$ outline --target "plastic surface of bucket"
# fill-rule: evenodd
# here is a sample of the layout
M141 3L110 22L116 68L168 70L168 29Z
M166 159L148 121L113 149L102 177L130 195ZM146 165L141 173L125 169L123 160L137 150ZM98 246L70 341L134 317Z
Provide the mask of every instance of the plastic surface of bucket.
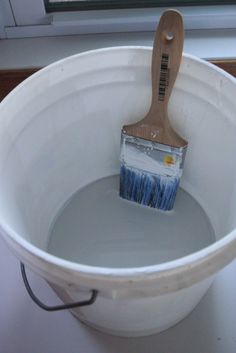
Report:
M105 332L126 336L146 335L159 332L173 325L190 313L208 289L215 274L236 257L236 193L235 186L236 168L234 152L236 147L236 80L225 72L204 61L188 55L183 56L180 71L169 106L169 116L174 127L189 143L186 165L181 184L201 205L211 220L217 239L215 243L202 250L172 261L151 266L131 268L113 268L95 267L63 260L46 252L50 226L60 208L74 192L88 183L103 177L119 173L120 132L122 124L134 121L145 115L150 103L150 78L151 48L139 47L120 47L93 51L73 56L51 65L29 78L8 95L0 106L0 231L11 249L20 260L48 281L65 303L87 299L92 288L98 290L98 297L92 306L72 310L74 314L82 321Z

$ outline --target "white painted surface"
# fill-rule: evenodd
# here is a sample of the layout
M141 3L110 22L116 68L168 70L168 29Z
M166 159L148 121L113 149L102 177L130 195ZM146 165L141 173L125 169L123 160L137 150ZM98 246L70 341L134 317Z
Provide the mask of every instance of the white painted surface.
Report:
M126 45L131 45L152 46L154 32L137 32L135 33L129 33L121 34L117 33L109 34L79 35L55 37L32 38L0 40L0 69L22 68L33 67L43 67L68 56L83 52L88 50ZM236 29L227 29L229 30L191 31L187 31L184 46L184 51L201 58L214 59L236 58Z
M0 23L6 27L15 26L16 23L15 22L11 7L10 1L8 0L1 0L0 7L0 13L1 19Z
M13 14L16 22L16 26L20 26L39 25L44 25L50 23L51 23L51 15L46 13L43 0L33 0L35 1L29 0L20 0L22 1L14 0L10 0L12 11Z
M34 3L30 0L11 0L12 12L16 21L17 27L6 26L6 33L8 38L19 38L31 36L42 36L74 34L130 32L139 31L151 31L155 30L157 22L161 14L166 9L162 7L130 9L109 9L111 10L64 12L46 14L43 0L34 0ZM183 15L186 30L196 29L216 29L235 28L236 18L236 5L212 6L192 6L176 7Z
M0 37L1 39L6 38L6 33L5 28L8 26L15 26L15 23L14 18L12 13L10 4L9 0L2 0L0 3Z
M212 276L231 261L236 256L235 209L235 167L233 163L236 140L235 100L236 80L221 70L196 58L184 56L169 107L169 116L174 127L189 143L182 184L200 203L210 218L219 240L212 245L198 252L177 260L154 266L126 269L116 269L93 267L73 263L51 256L44 251L50 225L57 211L73 192L89 182L119 172L120 132L121 126L126 122L136 121L148 109L150 102L150 74L151 48L117 48L97 51L72 57L48 67L26 81L14 91L1 103L0 156L1 177L0 188L0 216L1 232L14 253L33 269L50 282L57 285L71 297L86 296L92 288L100 290L96 304L90 308L79 311L85 321L109 331L125 334L122 330L123 322L119 315L121 303L136 303L135 310L127 311L127 319L135 311L135 322L140 322L140 326L125 332L129 335L146 334L171 326L191 311L209 286ZM183 306L172 306L180 292L183 296ZM115 302L112 318L109 310ZM155 305L150 307L149 301L152 297ZM162 316L154 315L154 310L161 312ZM153 313L152 320L148 321L150 312Z
M154 7L150 8L133 8L119 9L101 10L77 11L53 12L53 24L58 26L63 25L71 26L81 24L81 28L84 25L88 27L91 26L98 27L103 26L103 31L106 32L106 28L110 28L110 32L121 31L126 31L155 30L157 23L159 20L161 15L166 9L166 7ZM235 28L236 12L236 5L212 5L210 6L175 6L175 8L182 13L185 30L199 29Z

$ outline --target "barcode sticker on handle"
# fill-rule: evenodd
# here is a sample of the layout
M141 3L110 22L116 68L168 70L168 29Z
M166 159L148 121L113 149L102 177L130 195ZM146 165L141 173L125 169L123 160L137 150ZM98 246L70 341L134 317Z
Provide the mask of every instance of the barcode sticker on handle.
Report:
M162 101L164 100L165 96L166 88L168 85L168 79L169 69L168 71L169 55L167 54L163 53L161 59L160 79L159 84L159 100Z

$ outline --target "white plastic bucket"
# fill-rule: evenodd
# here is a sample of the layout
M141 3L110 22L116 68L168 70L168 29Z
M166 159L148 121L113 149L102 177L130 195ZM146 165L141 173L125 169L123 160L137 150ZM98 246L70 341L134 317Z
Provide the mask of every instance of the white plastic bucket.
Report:
M169 107L169 115L174 128L189 141L188 153L181 185L199 202L210 218L218 240L209 247L185 257L170 262L144 267L121 269L95 267L67 261L49 254L46 250L50 226L59 209L74 192L90 182L105 176L119 173L120 130L123 123L134 121L145 115L150 103L150 80L151 48L139 47L122 47L92 51L67 58L45 68L25 81L6 97L0 107L0 230L8 245L20 260L48 281L65 302L89 299L91 289L96 289L99 293L93 305L72 310L80 320L102 331L123 336L134 336L147 335L164 330L181 320L195 307L209 287L215 274L236 257L236 165L235 161L236 139L236 80L225 72L206 62L188 55L184 55Z

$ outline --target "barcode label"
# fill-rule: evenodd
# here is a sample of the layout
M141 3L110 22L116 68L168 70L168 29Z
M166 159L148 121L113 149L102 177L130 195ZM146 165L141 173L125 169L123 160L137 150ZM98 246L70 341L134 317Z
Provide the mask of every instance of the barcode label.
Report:
M159 90L159 100L162 101L164 100L165 96L166 87L168 86L168 71L169 55L164 53L163 52L161 59L161 68L160 73Z

